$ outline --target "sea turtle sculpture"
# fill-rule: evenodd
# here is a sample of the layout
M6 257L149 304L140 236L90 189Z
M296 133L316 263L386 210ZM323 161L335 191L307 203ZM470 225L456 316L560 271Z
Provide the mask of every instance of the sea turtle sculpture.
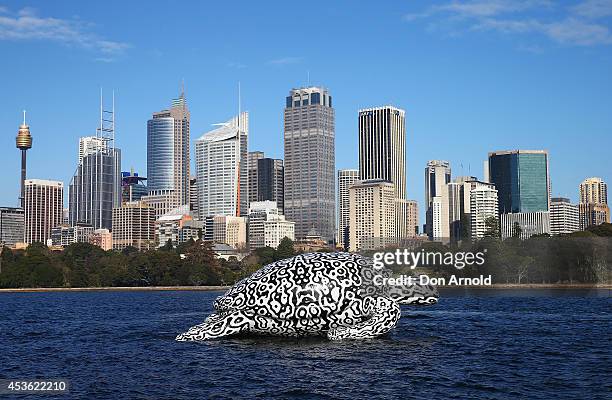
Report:
M432 285L423 286L416 284L400 286L383 285L381 278L390 276L390 270L374 268L372 260L357 254L345 253L311 253L300 255L270 264L237 283L226 293L214 301L215 312L202 323L177 336L177 341L206 340L246 332L260 334L286 336L310 336L325 335L331 340L371 338L387 333L394 327L401 315L399 304L427 305L437 303L438 293Z

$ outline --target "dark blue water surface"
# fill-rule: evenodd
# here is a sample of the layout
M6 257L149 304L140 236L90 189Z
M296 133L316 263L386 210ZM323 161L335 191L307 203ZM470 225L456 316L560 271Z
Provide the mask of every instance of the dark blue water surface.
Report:
M519 398L542 399L612 399L612 301L609 290L502 290L442 291L441 303L427 308L403 308L403 316L396 328L386 337L372 340L332 342L322 339L238 338L199 343L173 341L177 334L202 321L210 311L216 292L157 291L153 292L90 292L0 293L0 378L39 379L64 378L70 380L71 392L56 398L112 399L117 398L189 399L193 398L368 399L400 398L433 399L498 399ZM21 395L16 398L52 398L48 395Z

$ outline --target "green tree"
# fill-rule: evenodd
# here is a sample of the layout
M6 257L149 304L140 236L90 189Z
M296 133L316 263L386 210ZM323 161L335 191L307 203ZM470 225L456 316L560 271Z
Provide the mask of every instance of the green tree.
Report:
M280 260L289 258L294 257L296 253L294 247L293 241L287 237L284 237L279 244L274 256L275 260Z
M485 237L496 238L500 238L501 236L500 234L499 221L497 217L489 217L485 219L485 231L484 235Z

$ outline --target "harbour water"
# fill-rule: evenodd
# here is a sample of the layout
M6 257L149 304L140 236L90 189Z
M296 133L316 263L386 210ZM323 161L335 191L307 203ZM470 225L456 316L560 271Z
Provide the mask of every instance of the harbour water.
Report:
M439 304L424 308L404 307L399 325L386 337L371 340L332 342L322 339L290 339L263 337L243 337L200 343L174 342L174 336L206 318L218 293L193 291L0 293L0 378L25 380L40 379L68 379L71 391L55 398L107 399L112 398L234 399L240 398L319 399L391 398L488 399L528 398L533 399L609 399L612 392L612 323L610 290L543 289L443 290ZM40 398L40 395L19 395L14 398Z

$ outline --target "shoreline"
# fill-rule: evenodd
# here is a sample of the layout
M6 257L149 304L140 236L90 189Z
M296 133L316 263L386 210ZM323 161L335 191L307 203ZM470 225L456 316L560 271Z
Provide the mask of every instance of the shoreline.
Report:
M119 291L140 291L144 292L151 291L223 291L227 290L232 286L151 286L147 287L94 287L72 288L6 288L0 289L0 293L19 293L42 292L78 292ZM441 285L436 287L440 289L447 289L451 288L458 289L561 289L603 289L612 290L612 284L493 284L491 285L457 286L455 285Z

